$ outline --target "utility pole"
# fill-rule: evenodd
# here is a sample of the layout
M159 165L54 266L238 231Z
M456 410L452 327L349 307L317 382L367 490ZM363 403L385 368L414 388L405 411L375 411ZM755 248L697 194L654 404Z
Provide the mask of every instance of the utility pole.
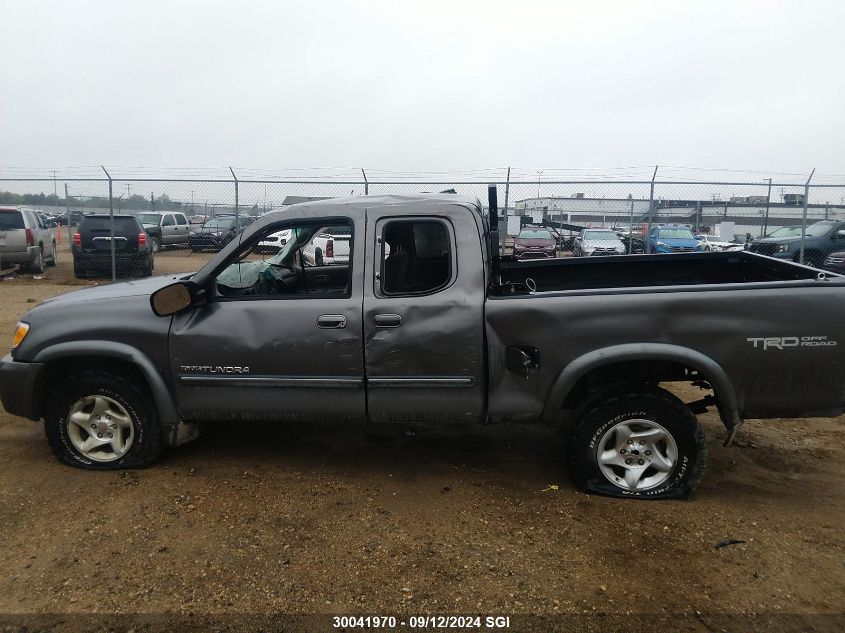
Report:
M54 192L55 203L57 207L58 205L57 191L56 174L56 170L53 170L52 172L53 176Z
M365 195L369 195L369 185L367 177L364 169L362 166L361 170L364 181L364 185Z
M151 191L150 198L150 207L151 211L155 211L155 205L154 192Z
M130 197L130 193L131 183L126 183L127 194L126 192L127 201Z

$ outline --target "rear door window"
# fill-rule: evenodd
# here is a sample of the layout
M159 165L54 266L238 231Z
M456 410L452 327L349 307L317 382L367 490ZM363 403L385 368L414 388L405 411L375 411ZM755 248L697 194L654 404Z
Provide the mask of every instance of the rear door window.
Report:
M23 217L21 212L17 210L5 211L0 210L0 230L7 230L24 229L25 227Z
M184 215L180 214L176 214L175 216L177 224L180 225L186 225L187 221Z
M386 296L402 296L431 294L445 288L452 278L452 241L449 230L445 222L438 220L394 220L386 223L382 234L381 289Z

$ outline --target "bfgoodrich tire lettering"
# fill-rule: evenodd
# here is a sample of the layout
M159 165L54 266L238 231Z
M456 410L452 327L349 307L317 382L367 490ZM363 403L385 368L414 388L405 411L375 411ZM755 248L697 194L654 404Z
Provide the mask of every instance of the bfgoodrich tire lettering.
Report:
M646 499L686 499L698 485L706 467L707 457L706 439L692 412L676 397L667 391L654 387L599 399L581 410L568 446L568 462L575 483L584 491L616 497ZM650 473L659 484L642 489L627 488L623 476L626 466L619 469L620 479L618 484L613 483L599 462L600 455L609 445L600 445L614 428L629 427L646 430L650 426L658 435L666 433L661 443L664 451L667 444L672 444L672 465L663 477L647 465L643 470L647 477ZM627 454L619 457L627 458Z
M51 449L62 463L81 468L104 470L113 469L142 468L150 465L161 455L163 448L160 428L154 404L146 389L119 375L101 371L91 370L69 376L54 393L49 403L45 417L45 432ZM132 443L127 452L119 458L112 461L95 461L77 449L68 433L68 417L73 407L81 400L94 396L103 396L118 403L131 419L133 430Z

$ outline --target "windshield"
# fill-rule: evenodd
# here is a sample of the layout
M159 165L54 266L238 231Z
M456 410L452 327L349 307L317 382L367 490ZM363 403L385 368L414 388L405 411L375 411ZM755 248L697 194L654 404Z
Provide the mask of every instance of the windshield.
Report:
M806 235L813 237L822 237L832 230L836 224L831 222L819 222L806 227ZM800 237L800 228L798 234Z
M664 239L687 239L691 240L694 239L691 231L687 228L671 228L658 229L658 237Z
M769 237L787 237L800 236L801 231L799 227L781 227L769 234Z
M599 230L594 231L584 231L583 235L585 240L611 240L615 241L619 239L616 233L612 231L606 230L599 231Z
M226 229L234 227L234 218L221 218L209 220L203 224L203 228L212 229Z
M138 218L141 223L145 225L158 225L160 222L160 216L156 214L139 214Z
M519 232L518 239L552 239L551 233L545 229L525 229Z

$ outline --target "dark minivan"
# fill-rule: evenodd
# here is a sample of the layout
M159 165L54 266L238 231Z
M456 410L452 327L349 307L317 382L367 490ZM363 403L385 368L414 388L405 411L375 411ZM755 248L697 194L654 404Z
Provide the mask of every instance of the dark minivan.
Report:
M113 235L116 273L123 276L151 276L154 266L154 254L148 242L148 237L137 217L129 215L114 215L114 229L112 234L110 215L102 214L85 215L74 235L71 249L74 261L74 273L77 278L92 275L110 275L112 268L112 237Z

